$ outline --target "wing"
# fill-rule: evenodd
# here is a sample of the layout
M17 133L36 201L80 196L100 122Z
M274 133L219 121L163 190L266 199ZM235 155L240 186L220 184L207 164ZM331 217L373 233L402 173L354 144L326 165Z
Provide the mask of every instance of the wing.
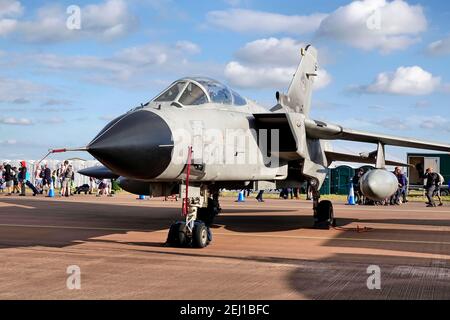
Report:
M327 151L325 153L329 162L339 161L348 162L359 163L372 164L376 164L376 159L375 157L360 155L361 156L339 153ZM395 166L406 167L411 166L411 165L399 162L391 161L386 159L385 163L386 165Z
M450 144L439 143L435 142L424 141L416 139L379 134L360 131L344 128L338 125L307 119L305 121L305 126L308 137L330 140L342 140L371 143L381 143L385 145L431 150L450 152Z
M370 143L395 146L450 152L450 145L448 144L424 141L413 139L359 131L344 128L338 125L310 119L306 119L305 116L297 113L274 112L272 113L263 113L253 114L256 128L261 129L278 129L280 136L279 150L278 154L280 158L288 160L309 157L309 153L305 151L305 147L308 143L306 139L339 140L343 140ZM363 163L376 164L377 150L366 155L362 154L360 156L324 151L329 164L334 161L341 161ZM398 166L404 166L407 164L392 161L388 161L384 164Z

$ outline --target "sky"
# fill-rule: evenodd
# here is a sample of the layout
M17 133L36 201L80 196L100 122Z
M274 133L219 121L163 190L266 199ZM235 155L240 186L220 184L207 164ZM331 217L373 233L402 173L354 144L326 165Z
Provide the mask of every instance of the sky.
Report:
M450 134L450 4L445 1L364 0L360 1L294 1L228 0L208 1L136 0L38 1L0 0L0 159L39 159L51 148L84 146L113 118L151 99L176 79L188 76L207 76L222 81L243 95L269 108L276 104L275 91L286 91L299 60L300 48L312 43L318 50L320 70L313 94L311 115L314 119L332 122L349 128L448 143ZM362 151L373 151L375 146L344 142L333 143L336 151L357 154ZM395 160L405 160L408 149L388 148L388 156ZM81 158L92 159L88 154L80 154Z

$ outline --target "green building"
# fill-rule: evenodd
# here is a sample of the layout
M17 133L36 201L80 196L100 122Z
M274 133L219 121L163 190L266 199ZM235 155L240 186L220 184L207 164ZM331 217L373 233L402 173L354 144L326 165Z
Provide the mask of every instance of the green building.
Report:
M355 172L361 168L365 171L375 168L371 166L362 166L364 167L354 166L354 167L347 165L340 165L333 168L329 168L326 178L320 192L323 194L330 194L347 195L349 191L351 181L355 174Z

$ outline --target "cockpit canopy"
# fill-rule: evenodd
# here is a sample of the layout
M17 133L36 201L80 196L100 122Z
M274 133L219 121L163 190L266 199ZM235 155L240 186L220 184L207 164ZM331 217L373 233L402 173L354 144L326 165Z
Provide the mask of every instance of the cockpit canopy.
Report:
M207 78L184 78L174 82L168 89L167 89L154 99L155 102L170 102L175 101L185 106L200 105L208 103L217 103L229 105L242 106L247 104L247 101L237 93L221 83L215 80Z

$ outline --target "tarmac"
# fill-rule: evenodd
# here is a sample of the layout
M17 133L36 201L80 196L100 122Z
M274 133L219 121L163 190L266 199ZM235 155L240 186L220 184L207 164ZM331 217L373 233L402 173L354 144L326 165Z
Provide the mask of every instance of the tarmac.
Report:
M164 247L169 224L181 218L180 202L159 199L137 200L135 195L122 194L112 198L78 195L69 198L21 197L0 196L0 299L271 299L450 299L450 204L437 208L425 208L424 203L409 203L401 206L385 207L335 205L335 215L340 228L329 230L312 229L312 205L310 201L273 199L259 204L251 197L244 203L237 203L231 198L221 198L222 213L218 216L212 229L213 241L206 249ZM71 265L80 269L80 289L71 289L67 285ZM379 277L379 289L373 287L373 269Z

